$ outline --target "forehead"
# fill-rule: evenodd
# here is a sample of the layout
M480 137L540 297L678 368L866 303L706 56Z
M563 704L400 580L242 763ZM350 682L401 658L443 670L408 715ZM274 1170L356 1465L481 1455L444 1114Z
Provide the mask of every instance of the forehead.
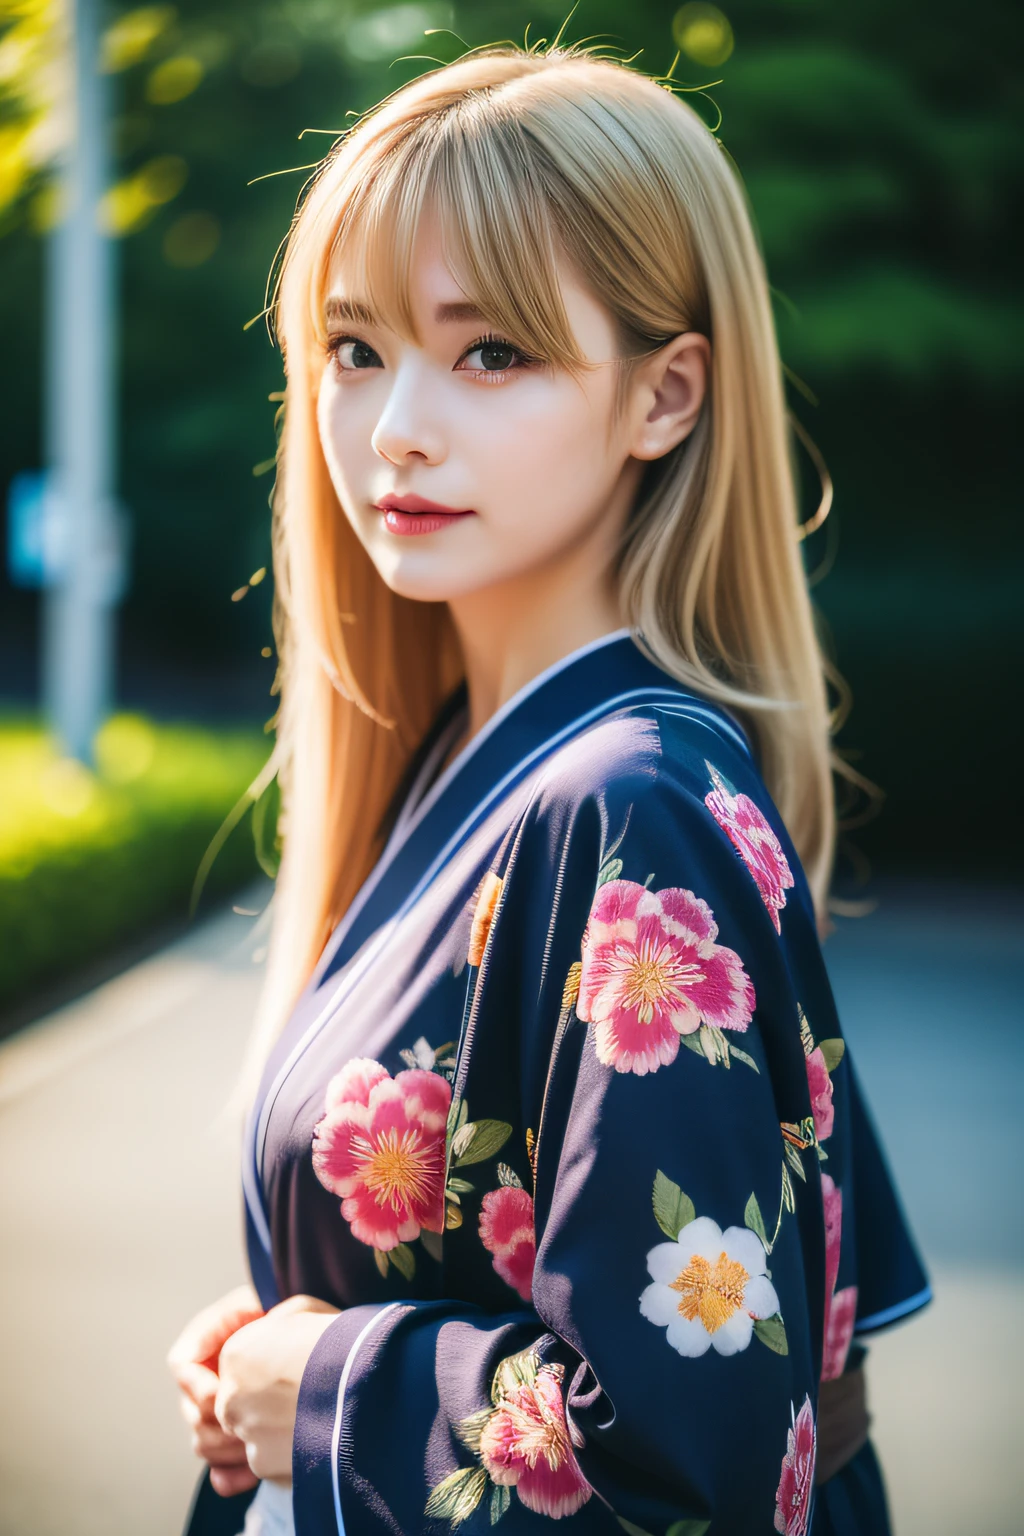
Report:
M366 231L354 230L331 260L323 303L323 317L328 326L346 322L389 326L400 331L408 331L414 313L417 323L459 324L484 320L486 303L470 297L447 252L436 216L425 209L404 243L379 239Z
M543 251L531 251L520 229L517 243L490 219L462 219L454 200L434 193L414 207L392 185L378 198L356 196L338 227L333 248L327 257L312 307L317 329L323 336L346 323L382 327L419 346L430 329L471 325L496 332L531 356L573 370L583 363L591 349L582 344L566 301L577 282L562 249L545 244Z

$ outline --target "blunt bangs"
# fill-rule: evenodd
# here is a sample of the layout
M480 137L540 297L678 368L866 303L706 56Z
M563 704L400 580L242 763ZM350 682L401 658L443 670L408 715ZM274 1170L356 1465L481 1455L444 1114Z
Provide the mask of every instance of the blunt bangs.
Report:
M411 131L376 151L369 166L357 152L337 183L335 207L340 207L324 258L313 265L310 309L318 340L325 341L325 304L331 282L340 278L348 296L369 309L375 319L405 339L419 344L411 298L414 247L424 217L437 218L446 261L459 286L486 318L486 323L531 357L578 374L586 368L559 292L558 267L569 262L544 185L543 151L492 98L470 99L419 121Z

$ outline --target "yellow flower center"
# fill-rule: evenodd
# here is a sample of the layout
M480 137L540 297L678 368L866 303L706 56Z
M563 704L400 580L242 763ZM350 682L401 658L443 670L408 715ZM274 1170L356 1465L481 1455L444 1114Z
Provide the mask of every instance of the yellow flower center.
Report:
M623 979L621 1001L626 1010L635 1011L639 1022L645 1024L653 1022L655 1006L673 998L681 998L687 987L703 980L703 974L698 965L680 961L667 946L656 948L646 941L635 951L626 968Z
M390 1205L397 1213L410 1204L424 1204L430 1192L432 1177L430 1147L423 1144L415 1129L399 1133L394 1127L377 1137L374 1143L361 1137L354 1153L362 1166L362 1179L380 1206Z
M531 1392L520 1402L506 1401L501 1404L502 1411L507 1415L513 1430L516 1454L523 1457L530 1469L534 1469L542 1457L551 1471L557 1471L570 1454L568 1435L565 1426L553 1414L540 1396Z
M709 1334L713 1334L741 1308L749 1274L742 1264L732 1259L723 1251L714 1264L701 1255L694 1255L687 1266L670 1284L670 1288L680 1293L678 1311L690 1321L698 1318Z

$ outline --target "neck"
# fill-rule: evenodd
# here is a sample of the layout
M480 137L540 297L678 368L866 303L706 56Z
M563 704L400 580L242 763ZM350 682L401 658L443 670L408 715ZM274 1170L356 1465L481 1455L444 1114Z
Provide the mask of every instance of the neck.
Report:
M622 627L625 621L610 572L599 580L581 581L571 555L568 559L534 570L503 584L448 601L465 662L469 712L466 740L475 735L496 711L537 675L577 649Z

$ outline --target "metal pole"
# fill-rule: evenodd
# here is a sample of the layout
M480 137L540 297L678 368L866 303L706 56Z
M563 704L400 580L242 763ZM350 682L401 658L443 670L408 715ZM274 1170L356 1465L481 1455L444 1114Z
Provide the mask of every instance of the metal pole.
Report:
M99 0L74 0L72 7L74 76L71 136L61 165L62 215L48 240L46 287L46 425L51 573L44 603L43 666L44 708L64 752L89 763L94 735L111 703L115 609L120 587L119 517L113 499L115 443L114 418L114 242L98 224L99 202L108 183L106 131L107 78L99 70Z

